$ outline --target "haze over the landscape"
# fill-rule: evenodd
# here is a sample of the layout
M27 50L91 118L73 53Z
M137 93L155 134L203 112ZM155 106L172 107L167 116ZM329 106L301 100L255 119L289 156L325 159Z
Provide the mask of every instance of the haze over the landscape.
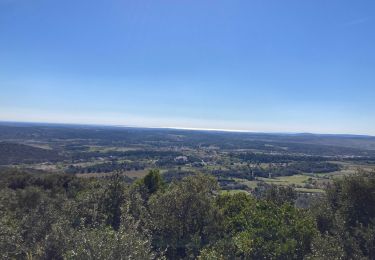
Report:
M337 0L291 1L251 1L169 1L107 1L92 3L92 1L0 0L0 121L13 121L74 123L217 129L230 129L272 132L305 132L367 134L375 135L374 105L375 95L375 16L375 2L370 0L357 2Z

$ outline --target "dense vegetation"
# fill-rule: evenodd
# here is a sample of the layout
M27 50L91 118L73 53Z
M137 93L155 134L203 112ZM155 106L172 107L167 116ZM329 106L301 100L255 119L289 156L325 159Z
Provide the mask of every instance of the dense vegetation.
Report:
M15 164L24 163L37 162L56 161L62 159L57 152L49 150L22 144L6 142L0 142L0 165Z
M303 209L295 206L296 193L289 187L270 186L256 195L244 193L227 193L221 191L216 179L207 175L192 175L167 184L157 170L152 170L143 178L129 185L119 174L109 179L79 178L72 175L58 174L30 174L17 171L3 169L0 176L0 251L3 259L191 259L197 258L202 259L375 259L375 174L364 172L334 180L325 195L318 197L311 208Z
M84 167L80 166L75 166L71 165L64 171L67 173L73 173L71 174L80 173L107 173L115 171L121 171L141 170L145 169L145 165L141 163L133 162L125 162L119 163L115 161L111 162L103 163L100 163L89 166Z

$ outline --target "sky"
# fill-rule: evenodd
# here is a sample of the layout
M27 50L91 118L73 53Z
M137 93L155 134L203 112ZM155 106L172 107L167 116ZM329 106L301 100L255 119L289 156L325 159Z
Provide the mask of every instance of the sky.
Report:
M260 132L290 132L375 134L375 1L370 0L115 0L0 0L0 121L42 122L210 129L240 130Z

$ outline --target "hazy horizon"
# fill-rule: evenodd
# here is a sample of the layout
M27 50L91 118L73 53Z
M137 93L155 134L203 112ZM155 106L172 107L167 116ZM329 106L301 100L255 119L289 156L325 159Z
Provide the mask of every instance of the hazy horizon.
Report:
M80 123L62 122L40 121L10 121L0 120L0 125L20 125L24 124L37 125L54 125L59 126L59 125L76 127L74 126L91 127L104 127L123 128L154 129L177 130L198 131L217 132L240 133L259 134L292 135L318 135L347 136L361 136L375 138L375 135L367 134L340 133L333 133L311 132L289 132L285 131L281 132L277 131L257 131L236 129L232 129L204 128L193 128L174 126L164 126L130 125L126 125L94 123Z
M0 1L0 121L114 125L196 129L211 129L261 132L314 133L375 135L374 103L375 97L375 15L375 2L368 0L359 2L334 0L300 1L295 0L277 1L231 1L227 0L209 1L127 1L113 0L95 4L88 0L55 2L40 0L30 2L20 0Z

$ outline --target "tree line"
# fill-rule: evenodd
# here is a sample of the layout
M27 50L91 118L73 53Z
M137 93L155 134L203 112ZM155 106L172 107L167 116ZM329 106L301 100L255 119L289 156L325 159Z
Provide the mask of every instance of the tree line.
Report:
M375 182L374 173L362 172L355 175L335 179L324 195L315 201L312 207L306 209L296 207L294 203L296 196L292 188L271 186L257 196L251 195L244 192L233 194L221 191L216 179L210 175L197 174L166 183L158 170L151 170L145 177L128 185L119 174L107 179L85 179L63 174L31 174L10 170L2 170L0 177L0 249L2 259L208 259L375 259Z

